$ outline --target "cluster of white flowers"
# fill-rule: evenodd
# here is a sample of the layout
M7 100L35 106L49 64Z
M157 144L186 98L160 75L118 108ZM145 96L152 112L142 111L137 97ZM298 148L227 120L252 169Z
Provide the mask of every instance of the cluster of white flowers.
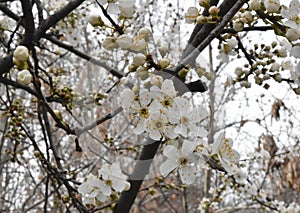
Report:
M84 201L83 199L84 204L97 204L105 202L113 198L117 198L119 194L123 191L130 190L130 183L126 181L127 176L123 174L120 168L119 163L114 163L110 165L105 164L98 172L98 177L92 174L88 175L87 180L80 185L77 191L84 196Z
M45 4L45 8L50 11L52 10L57 11L59 10L67 4L68 2L64 0L48 0L46 1L41 1Z
M285 26L289 27L289 28L286 33L286 37L291 41L295 41L299 39L300 37L300 4L298 0L292 0L289 5L289 7L283 7L281 10L281 14L283 18L288 19L284 23Z
M229 56L233 56L236 55L236 52L234 51L238 44L237 38L233 37L229 39L228 39L226 43L222 43L222 45L219 51L219 55L216 57L220 60L224 62L229 62Z
M209 17L201 15L196 7L189 7L186 12L185 15L185 19L187 23L194 23L196 22L200 24L204 24L209 21L212 21L214 17L217 17L220 11L220 10L217 6L213 6L209 7L209 1L205 0L204 1L200 1L199 4L202 8L203 7L207 8L210 15Z
M135 0L99 0L99 3L102 5L107 5L107 12L110 14L119 15L125 18L132 18L135 12Z
M181 179L184 184L190 184L194 182L197 174L197 166L205 164L203 155L210 156L215 156L222 167L231 175L235 175L241 172L238 167L239 155L236 151L232 149L232 140L228 139L222 134L217 138L211 147L206 143L207 131L199 125L207 116L208 114L205 108L201 106L194 107L188 99L184 96L178 96L172 80L168 79L162 81L159 77L155 78L152 75L152 85L149 89L145 88L131 89L127 88L122 91L120 95L122 107L128 113L134 127L133 132L138 135L146 133L147 136L154 140L168 141L163 149L163 155L168 159L160 165L160 172L163 176L167 176L171 172L175 170L179 172ZM182 143L178 143L174 141L182 141Z
M124 34L116 38L114 37L106 37L103 42L102 44L105 49L110 50L117 48L125 49L125 50L129 49L135 52L144 52L146 48L147 44L148 41L152 34L150 30L146 28L141 28L139 31L137 36L133 37L127 34Z
M233 29L237 32L242 31L244 29L244 25L246 24L251 25L253 21L254 18L253 17L252 13L249 11L245 11L243 12L239 12L234 16L233 21L234 19L233 25Z
M205 136L203 128L198 125L197 124L207 116L206 110L202 107L193 108L188 99L178 96L171 79L167 79L162 82L161 87L154 85L150 89L142 88L136 93L132 90L128 88L124 89L120 95L123 109L124 109L129 113L129 117L132 119L136 126L134 130L135 134L140 134L144 132L148 133L150 138L155 140L168 139L173 139L179 136L192 138Z
M28 66L27 61L29 58L29 50L24 46L20 45L14 50L13 57L13 62L17 67L17 68L22 71L18 71L17 77L17 81L22 84L27 85L32 82L32 76L30 72L27 68Z

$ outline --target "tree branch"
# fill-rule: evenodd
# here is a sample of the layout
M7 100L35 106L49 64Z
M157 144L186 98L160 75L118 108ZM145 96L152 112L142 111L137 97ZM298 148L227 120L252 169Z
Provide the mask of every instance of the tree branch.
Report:
M108 71L113 75L119 78L122 78L124 75L120 72L117 70L112 68L105 63L90 56L76 49L71 45L64 43L53 37L49 35L44 35L43 37L60 47L61 47L67 50L84 59L94 64L102 67Z
M227 6L232 5L232 1L230 0L226 0L228 1L224 1L220 7L225 9L221 9L220 14L221 15L228 9L230 9L223 18L221 22L216 26L212 26L209 24L205 25L203 29L197 35L192 43L189 48L189 54L184 57L180 62L173 70L174 71L178 72L180 69L188 64L193 63L198 56L203 50L204 48L208 46L213 39L220 35L222 31L227 24L236 13L248 0L239 0L235 3L233 7L229 7ZM225 4L229 4L228 5L223 5Z
M20 44L26 44L26 46L30 46L33 45L38 42L48 29L55 25L56 23L65 17L71 12L84 2L84 0L76 0L72 1L60 10L54 14L48 17L43 24L38 27L34 32L32 36L31 34L30 36L32 28L29 33L28 31L28 36L25 36L25 37ZM10 54L1 60L0 61L0 75L9 72L10 68L14 67L13 66L13 62L12 59L13 55L12 51ZM9 13L9 10L2 7L1 9L5 9L4 10L15 18L18 18L15 16L11 13ZM27 6L25 0L24 1L24 6L28 7ZM27 14L26 17L27 15L30 19L30 15ZM30 39L30 41L27 40ZM26 10L27 12L27 7Z
M160 141L156 141L156 142L151 143L144 146L143 148L139 159L135 166L133 173L130 175L129 180L131 187L129 191L124 191L121 195L113 211L115 213L128 213L135 200L140 188L141 184L142 184L144 179L148 172L153 159L158 149L161 142Z

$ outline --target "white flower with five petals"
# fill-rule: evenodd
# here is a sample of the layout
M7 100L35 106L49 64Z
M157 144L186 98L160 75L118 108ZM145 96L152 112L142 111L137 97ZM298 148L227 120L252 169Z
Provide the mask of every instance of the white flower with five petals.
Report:
M168 159L160 165L160 172L164 177L177 168L181 179L184 184L192 184L195 180L196 177L195 172L195 168L194 164L198 158L198 154L193 152L195 149L197 145L196 143L186 140L185 139L180 150L178 150L175 146L171 145L168 145L164 147L163 154Z
M288 8L284 6L283 7L281 10L281 13L282 17L288 19L284 24L285 25L293 29L300 30L300 4L298 0L292 0L290 3Z
M154 140L159 140L165 137L172 139L176 138L178 135L174 133L174 126L170 125L168 119L165 112L162 110L158 110L160 111L154 111L154 112L150 114L150 116L148 120L146 120L146 131L149 133L149 137Z
M238 171L238 169L237 165L239 161L240 157L239 153L233 149L232 148L233 143L232 139L228 138L225 138L225 133L220 133L212 145L212 154L217 154L221 164L228 173L233 174Z
M98 171L99 177L100 177L105 181L106 185L110 186L113 189L118 192L121 192L125 190L128 190L130 186L130 183L126 181L127 177L128 176L124 175L120 167L119 163L116 162L111 165L106 164L102 166L102 168Z
M105 202L109 197L111 193L111 190L109 186L105 184L106 183L102 180L91 174L87 177L87 180L80 185L78 189L78 192L84 195L85 198L84 201L85 204L93 204L95 201L95 199L100 202Z
M169 109L167 113L169 117L169 119L172 124L176 124L176 126L174 130L174 132L181 135L184 137L192 136L190 137L200 136L205 137L206 135L206 131L201 128L197 125L197 123L204 119L207 115L207 111L202 107L198 106L200 107L193 108L191 104L187 99L180 97L176 97L174 100L175 103L173 107Z

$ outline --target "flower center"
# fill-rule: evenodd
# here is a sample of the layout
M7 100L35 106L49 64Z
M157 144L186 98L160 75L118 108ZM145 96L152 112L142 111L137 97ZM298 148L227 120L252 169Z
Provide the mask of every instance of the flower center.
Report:
M187 164L188 163L188 159L185 157L181 157L180 160L180 164L183 165Z
M185 116L184 115L181 119L181 123L185 124L186 126L189 122L189 118Z
M172 105L172 101L169 97L165 97L163 101L162 100L162 105L165 107L171 107Z
M143 109L142 107L139 111L140 116L144 118L148 118L149 116L149 112L148 108L143 107Z
M111 186L112 186L112 181L110 179L106 179L108 180L105 180L106 185Z
M155 126L157 129L161 129L163 127L163 123L161 121L157 121L155 122Z

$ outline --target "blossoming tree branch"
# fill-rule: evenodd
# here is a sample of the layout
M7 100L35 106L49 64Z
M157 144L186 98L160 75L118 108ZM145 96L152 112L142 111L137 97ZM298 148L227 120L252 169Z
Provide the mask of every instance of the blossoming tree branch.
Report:
M101 0L88 1L80 0L33 0L7 1L0 1L0 93L0 212L174 212L300 212L299 108L300 78L300 2L296 0L287 1L273 0L201 0L197 1Z

